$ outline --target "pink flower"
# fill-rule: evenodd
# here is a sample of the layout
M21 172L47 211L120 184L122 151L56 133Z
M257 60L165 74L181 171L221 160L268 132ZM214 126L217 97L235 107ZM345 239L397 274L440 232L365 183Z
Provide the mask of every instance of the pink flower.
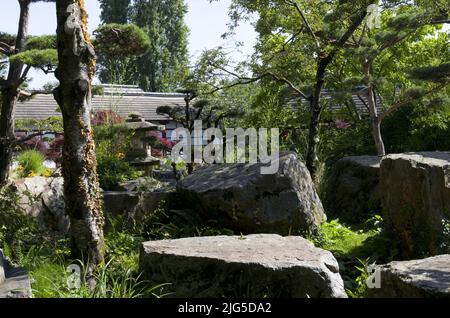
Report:
M346 129L350 128L351 125L348 123L342 120L338 120L340 119L336 120L335 121L335 125L337 129Z

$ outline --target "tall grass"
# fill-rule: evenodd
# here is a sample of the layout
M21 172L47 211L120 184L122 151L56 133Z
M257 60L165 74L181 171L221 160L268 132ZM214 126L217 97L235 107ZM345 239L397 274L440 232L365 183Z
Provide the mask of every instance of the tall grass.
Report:
M19 164L19 169L21 177L26 177L37 176L42 175L45 171L44 163L45 159L43 155L39 151L33 150L28 150L19 154L17 159Z
M43 264L30 274L33 280L32 288L34 298L124 298L161 297L166 296L162 293L163 287L169 284L152 285L147 281L141 279L141 274L136 274L131 268L123 272L114 270L113 258L105 264L100 266L94 274L96 284L94 288L90 288L87 283L80 281L79 286L69 284L72 274L64 264L47 263ZM78 261L74 263L81 268L81 277L85 276L83 262Z

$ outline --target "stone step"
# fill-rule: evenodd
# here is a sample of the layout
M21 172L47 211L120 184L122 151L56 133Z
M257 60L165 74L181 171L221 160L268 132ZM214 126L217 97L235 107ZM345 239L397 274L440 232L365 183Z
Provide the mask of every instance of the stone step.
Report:
M10 263L4 256L2 251L0 249L0 298L32 298L31 283L29 278L25 270Z
M254 297L259 298L264 296L293 298L320 297L326 298L347 297L339 271L338 263L330 252L317 248L313 244L301 237L284 237L273 234L256 234L247 236L222 236L187 238L174 240L154 241L143 243L140 257L140 267L145 277L153 283L171 283L167 290L172 293L168 297L204 297L208 298L227 297Z
M373 278L378 280L379 288L370 288L367 296L377 298L450 298L450 255L446 254L438 256L416 260L392 262L386 265L377 266L376 274Z

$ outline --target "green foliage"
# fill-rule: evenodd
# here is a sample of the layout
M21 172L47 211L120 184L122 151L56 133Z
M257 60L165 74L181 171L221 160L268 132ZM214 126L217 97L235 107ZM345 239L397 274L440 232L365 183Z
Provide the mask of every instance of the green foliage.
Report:
M110 268L114 260L110 260L107 264L101 265L94 275L97 283L93 290L86 284L82 282L80 288L70 289L67 283L71 275L66 270L67 267L62 264L54 264L46 263L30 274L35 281L32 286L34 297L41 298L140 298L146 296L158 296L155 292L160 289L163 285L149 286L146 281L142 281L139 275L133 277L133 272L129 269L122 272L117 272ZM82 262L78 262L78 265L82 266Z
M135 179L140 176L140 173L135 170L128 162L123 159L130 146L131 139L133 134L127 126L122 124L116 125L108 125L110 124L102 126L94 126L96 146L97 164L97 172L99 176L100 185L103 190L113 190L119 183L130 180Z
M41 175L45 172L45 168L43 164L45 160L44 156L38 151L34 150L28 150L19 154L17 160L21 168L20 173L22 177L37 176Z
M100 79L105 82L118 82L124 84L139 84L144 90L157 92L175 90L187 76L188 55L187 46L188 30L184 22L184 17L188 9L183 0L163 1L164 0L148 1L139 0L133 2L122 0L114 1L101 1L102 16L102 23L134 23L144 31L150 40L150 49L140 58L124 58L119 61L106 58L100 61L103 66L101 70Z
M321 156L326 164L330 167L338 160L346 156L369 155L376 155L376 150L372 140L370 122L368 121L355 122L349 129L323 128L322 131L322 140L319 145L319 149Z
M233 231L220 227L216 220L209 220L205 221L197 212L190 210L186 210L168 209L164 206L166 202L161 202L159 207L150 213L146 214L143 220L139 221L140 232L143 233L144 240L155 240L174 239L188 237L210 236L223 235L234 235Z
M17 36L8 33L2 32L0 32L0 41L6 44L11 46L15 45L16 37Z
M337 219L323 223L316 234L308 237L317 246L331 251L338 261L340 269L340 273L344 281L345 288L350 297L364 297L366 289L366 281L369 276L368 265L372 263L386 263L391 261L397 257L397 252L390 240L383 231L383 219L380 215L375 215L364 222L357 227L355 226L350 227L343 224Z
M417 68L410 71L409 75L412 79L416 79L424 81L428 81L440 83L448 83L450 80L450 63L444 63L437 66L429 66Z
M355 280L355 287L352 289L348 289L346 290L350 298L362 298L366 295L368 287L367 282L371 274L369 270L369 265L370 258L369 258L362 260L358 258L357 257L357 261L359 262L358 266L355 266L355 268L360 274Z
M31 49L33 50L28 50L14 55L10 57L10 62L18 62L23 63L30 66L37 67L45 67L49 65L57 65L58 61L57 51L53 49L47 49L43 50Z
M131 0L100 0L101 15L101 19L103 23L116 23L125 24L129 22L130 17L131 5L130 7Z
M23 209L19 204L19 196L15 190L11 187L0 188L0 248L14 261L19 262L27 255L28 251L32 245L39 245L39 238L41 237L41 233L35 220L31 217L26 215Z
M29 217L25 218L23 212L17 206L17 195L11 190L7 193L1 190L0 203L0 215L0 246L12 260L21 264L28 270L32 279L32 289L34 298L129 298L152 297L163 297L162 291L167 284L153 285L143 279L138 271L139 246L142 241L142 226L138 225L130 226L124 219L116 218L109 218L105 235L106 247L106 262L97 269L94 274L97 284L94 290L90 289L82 280L79 289L70 289L68 283L70 273L67 269L70 264L78 265L81 269L81 277L85 276L83 262L79 260L74 261L70 259L69 239L53 237L39 230L35 221Z
M363 230L354 231L354 230L341 224L338 219L323 223L320 227L318 234L313 240L316 245L322 248L329 250L334 254L339 256L348 255L354 252L357 248L361 246L364 241L373 236L379 233L379 229L367 232Z
M450 149L450 141L448 137L450 133L450 103L444 101L444 105L439 105L437 109L422 103L415 105L408 105L386 119L383 124L382 128L383 134L386 138L386 148L389 153L424 151L446 151Z
M187 43L188 29L184 22L184 18L187 11L187 7L183 0L164 1L162 0L151 1L137 0L134 5L134 12L132 21L140 27L145 29L151 41L151 47L147 54L138 60L137 71L135 79L144 90L149 91L168 91L176 89L185 78L187 74L188 56Z
M140 173L135 170L129 163L123 160L124 159L113 154L108 153L104 153L102 150L98 150L97 153L97 171L99 178L100 186L104 191L113 190L122 182L130 180L135 179L140 176Z
M41 36L34 36L27 39L26 46L27 50L40 50L55 49L56 51L56 36L54 35L45 35Z
M63 132L63 124L62 117L58 116L53 116L43 120L31 119L20 119L16 120L15 126L17 130L25 131L30 132L35 132L39 131L42 132L46 131L57 132Z
M138 56L143 54L150 48L150 40L147 34L140 28L133 24L122 25L113 23L115 24L108 24L100 26L94 33L95 37L94 44L98 53L102 54L107 58L117 58L129 56Z

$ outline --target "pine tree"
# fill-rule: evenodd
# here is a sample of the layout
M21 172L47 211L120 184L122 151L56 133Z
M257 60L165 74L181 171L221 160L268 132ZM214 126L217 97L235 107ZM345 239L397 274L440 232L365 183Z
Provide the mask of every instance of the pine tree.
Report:
M392 114L402 107L409 104L414 101L433 93L445 87L448 82L442 82L442 75L437 70L443 71L445 76L445 65L426 68L429 72L424 71L420 74L428 74L429 77L428 82L441 82L428 90L420 90L422 94L416 89L412 100L409 95L411 91L405 91L405 96L400 96L399 100L392 105L382 114L378 113L377 100L378 83L383 80L376 74L375 67L376 63L385 53L407 40L421 39L436 32L435 28L429 28L430 25L440 24L448 21L449 11L445 12L438 7L432 9L414 4L395 5L391 7L387 7L381 13L384 21L380 21L378 28L374 28L366 22L365 26L358 39L354 38L352 45L356 48L351 52L352 58L356 58L361 66L362 76L362 81L366 88L368 94L367 103L372 125L372 134L377 150L378 155L382 156L386 154L385 147L381 132L381 125L383 120L388 116Z
M134 84L132 78L134 77L131 73L136 71L135 67L132 66L136 64L136 58L134 57L100 56L97 61L99 66L99 77L102 83ZM100 0L101 17L102 24L106 25L109 24L126 24L130 22L132 5L131 0Z
M16 35L11 35L0 32L0 54L7 58L5 60L9 65L9 69L6 78L0 76L1 104L0 129L0 185L4 184L8 181L9 169L11 163L13 146L15 141L14 132L14 112L17 101L21 93L21 86L26 82L29 70L32 68L38 68L47 72L56 62L55 38L51 36L33 37L28 36L29 10L31 3L41 2L53 2L50 0L18 0L20 7L20 16L18 26L18 31Z

